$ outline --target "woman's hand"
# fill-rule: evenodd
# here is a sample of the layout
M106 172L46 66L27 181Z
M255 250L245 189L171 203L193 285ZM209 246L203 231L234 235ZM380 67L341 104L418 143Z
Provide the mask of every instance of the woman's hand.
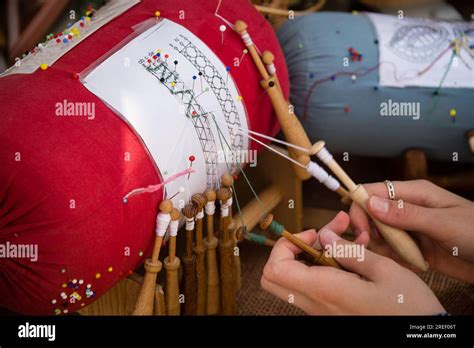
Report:
M309 314L313 315L338 314L377 314L384 315L421 314L430 315L444 312L443 308L428 286L415 274L409 270L399 265L390 259L367 250L363 245L352 243L339 237L347 228L349 223L349 216L341 211L336 217L317 234L314 229L295 235L310 245L315 243L319 235L319 241L322 246L358 248L362 248L364 257L336 257L337 260L347 271L325 266L308 266L296 260L295 256L301 251L287 240L282 238L277 242L264 269L261 284L264 289L285 301L289 301Z
M367 205L368 210L373 217L388 225L411 231L413 236L418 240L422 252L430 267L447 275L469 282L474 283L474 203L441 188L425 180L417 180L413 181L393 181L397 200L387 200L388 195L386 186L382 183L366 184L364 185L370 196ZM376 229L370 225L368 216L359 205L353 203L350 210L351 225L356 235L370 235L369 249L400 262L400 259L384 241Z

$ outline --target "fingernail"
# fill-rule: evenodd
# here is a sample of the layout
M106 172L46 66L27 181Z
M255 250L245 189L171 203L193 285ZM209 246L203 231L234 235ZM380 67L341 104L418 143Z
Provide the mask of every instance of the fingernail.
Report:
M380 213L387 213L389 209L389 201L386 199L375 196L371 196L369 200L369 203L372 209Z
M341 238L338 235L332 231L328 229L324 229L320 231L320 239L323 245L331 244L334 242L335 242Z

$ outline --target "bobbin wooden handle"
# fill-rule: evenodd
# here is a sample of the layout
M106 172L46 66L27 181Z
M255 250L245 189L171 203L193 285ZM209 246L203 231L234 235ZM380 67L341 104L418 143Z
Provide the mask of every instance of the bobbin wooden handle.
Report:
M154 307L154 296L156 284L157 274L162 268L162 263L159 261L152 261L152 259L146 259L144 268L145 267L146 271L141 289L140 290L133 314L134 315L152 315Z
M185 256L183 259L183 284L182 282L183 292L185 297L183 307L183 315L196 315L197 297L197 292L196 269L196 259L194 255L190 256Z
M228 241L219 243L220 269L221 298L222 300L222 314L227 315L231 315L235 314L236 308L236 301L235 286L232 269L232 259L233 241L229 239Z
M217 262L217 253L218 239L213 236L209 242L207 237L204 241L206 245L207 249L206 255L207 277L207 306L206 313L209 315L218 315L220 308L220 293L219 274Z
M197 288L196 311L197 315L206 315L207 285L206 273L205 262L205 247L204 245L200 247L196 246L194 249L196 257L196 278Z
M301 147L310 149L312 145L302 125L294 113L290 113L288 102L284 98L276 86L276 83L274 79L270 78L270 79L262 81L262 86L267 92L269 96L282 130L288 142L292 143ZM302 180L310 179L311 175L306 170L298 166L294 165L295 171L298 177ZM303 155L304 153L291 147L288 151L291 157L297 160L299 156Z
M178 272L180 266L180 262L179 258L175 257L171 261L170 257L166 257L164 261L164 266L166 270L166 284L165 291L166 309L167 315L180 315L179 291L179 287Z
M406 231L386 225L372 217L372 219L385 240L390 246L403 260L419 269L419 270L426 271L428 270L428 266L418 246L412 238ZM367 200L369 199L369 195L363 186L359 184L356 189L350 192L351 199L356 202L370 215L367 208Z
M282 232L282 236L289 240L295 245L313 257L313 262L317 264L325 266L329 266L341 269L341 267L334 258L328 257L323 253L325 252L315 249L298 238L286 230Z

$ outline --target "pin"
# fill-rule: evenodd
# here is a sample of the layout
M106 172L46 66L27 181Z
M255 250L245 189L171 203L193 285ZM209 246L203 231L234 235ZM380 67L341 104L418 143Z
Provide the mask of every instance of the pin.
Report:
M169 198L167 199L171 200L172 199L179 194L185 192L185 188L183 187L179 187L178 191L173 195Z
M176 68L178 64L178 62L176 59L174 62L174 71L176 71Z
M189 159L190 163L189 169L190 167L191 169L194 161L195 161L195 157L194 155L190 155L188 159ZM190 175L192 173L188 173L188 178L187 178L189 181Z
M245 55L248 54L248 50L246 49L244 49L242 54L239 60L239 65L238 63L239 67Z
M192 86L192 92L194 92L195 81L197 77L194 75L192 77L193 81Z
M219 29L221 32L222 42L222 46L224 43L224 32L226 31L227 27L225 25L221 25L219 28Z
M228 81L230 70L231 69L230 66L227 66L226 68L227 74L226 79L226 83L227 85Z
M203 73L201 72L198 73L198 74L200 77L201 89L201 93L203 90L203 86L202 77Z
M156 18L159 18L161 16L161 12L157 10L157 12L156 10L154 14Z
M167 59L169 58L169 55L167 54L164 55L165 59L165 63L167 63Z
M452 120L453 123L455 123L455 118L457 114L457 113L456 109L452 108L451 110L450 108L450 116Z
M48 65L44 63L40 65L41 70L45 71L46 70L48 69Z

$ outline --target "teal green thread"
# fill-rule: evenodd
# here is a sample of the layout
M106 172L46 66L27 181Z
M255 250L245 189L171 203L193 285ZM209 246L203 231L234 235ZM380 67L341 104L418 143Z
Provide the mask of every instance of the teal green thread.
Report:
M282 235L284 230L285 230L283 225L274 220L273 220L269 227L270 230L274 233L280 235Z
M261 244L261 245L265 244L265 242L267 238L265 236L256 234L254 233L249 233L249 241L253 242L257 244Z

